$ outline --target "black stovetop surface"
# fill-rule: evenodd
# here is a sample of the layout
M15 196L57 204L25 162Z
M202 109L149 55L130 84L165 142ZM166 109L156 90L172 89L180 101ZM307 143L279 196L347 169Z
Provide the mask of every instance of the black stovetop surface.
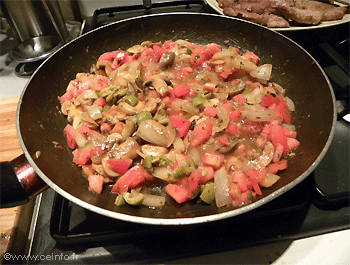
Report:
M43 193L40 203L30 255L46 255L63 254L71 257L69 263L145 263L176 262L177 260L200 256L204 254L213 254L212 259L205 263L214 263L218 257L215 253L221 253L221 259L238 249L253 248L257 245L265 245L275 250L277 255L258 255L251 259L252 263L257 260L263 263L271 262L287 249L292 240L328 233L350 228L349 210L350 174L349 151L350 125L340 117L349 112L349 50L349 42L344 40L349 39L349 25L345 24L321 30L290 32L282 33L300 44L319 62L331 80L337 99L345 105L339 115L333 141L326 155L314 172L303 182L275 200L251 212L232 218L207 224L177 227L144 225L129 223L108 218L89 211L65 199L50 189ZM86 29L91 29L91 23L97 27L115 20L114 16L115 8L111 10L97 10L94 16L87 19ZM203 1L192 1L190 9L186 4L190 1L178 1L180 5L171 11L212 12ZM164 11L168 9L145 10L140 7L132 16ZM127 7L123 14L131 15ZM66 263L56 259L53 263ZM50 263L47 259L44 263Z

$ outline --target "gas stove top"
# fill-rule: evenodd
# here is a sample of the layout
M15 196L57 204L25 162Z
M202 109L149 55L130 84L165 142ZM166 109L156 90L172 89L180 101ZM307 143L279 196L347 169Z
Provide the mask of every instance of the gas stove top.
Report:
M349 199L350 190L349 175L349 154L350 124L346 119L349 109L349 25L346 24L325 29L299 32L290 31L282 33L306 49L320 64L330 79L336 95L339 114L333 141L326 155L314 172L303 182L279 198L262 207L244 215L213 223L195 226L165 227L134 224L103 217L77 206L49 189L37 198L37 203L28 248L30 257L48 256L57 258L36 259L35 263L146 263L189 263L206 264L210 263L251 264L347 264L350 258L341 258L343 252L348 254L350 244L342 241L350 238ZM86 32L114 21L140 15L169 12L215 12L203 1L169 1L163 6L156 4L147 7L147 1L135 7L116 7L96 10L93 16L86 18L82 32ZM320 247L328 244L336 245L331 250Z

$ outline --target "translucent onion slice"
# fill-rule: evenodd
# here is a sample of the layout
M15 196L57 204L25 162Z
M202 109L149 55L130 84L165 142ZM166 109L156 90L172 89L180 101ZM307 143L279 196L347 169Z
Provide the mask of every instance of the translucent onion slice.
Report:
M94 120L96 120L102 118L102 113L98 105L92 105L88 107L87 106L87 110L90 117Z
M168 181L172 180L173 172L173 170L169 168L165 167L157 167L153 169L155 170L154 171L152 175L162 180Z
M265 64L258 67L252 71L250 72L250 76L251 76L260 80L261 81L265 81L262 83L266 83L269 79L270 80L272 72L272 64Z
M75 134L75 139L78 146L81 147L85 146L87 142L87 141L84 135L80 133L77 130Z
M79 97L83 98L84 99L97 99L98 97L95 91L91 90L85 90Z
M230 120L229 117L229 112L224 109L221 105L220 105L216 107L217 113L219 124L219 126L214 129L214 132L219 132L227 128L228 125Z
M277 182L280 178L279 176L274 174L268 173L264 180L259 183L259 185L268 188L266 187L270 187Z
M230 184L227 171L223 166L222 168L215 172L214 176L215 190L215 201L218 208L231 204L232 200L232 199L229 194L229 186Z
M143 205L150 207L161 207L165 205L165 197L161 196L153 195L144 194L144 198L142 202Z
M288 97L285 97L285 99L286 103L290 110L291 111L295 111L295 105L293 101Z
M175 135L169 135L173 133L172 132L171 128L166 127L157 122L153 120L148 120L141 123L137 131L137 135L144 140L150 143L161 146L166 147L167 147L172 144L172 141L169 145L170 140L174 141L175 137Z
M244 110L242 114L243 116L244 117L251 121L262 122L272 121L275 117L275 110L266 109L264 110L256 111L248 110Z

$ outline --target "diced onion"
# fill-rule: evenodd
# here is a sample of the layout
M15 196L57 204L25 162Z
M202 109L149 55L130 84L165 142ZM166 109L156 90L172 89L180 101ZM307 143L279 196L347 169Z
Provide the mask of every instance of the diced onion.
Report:
M244 70L249 73L257 69L257 66L252 62L248 60L244 59L239 56L236 56L232 61L232 65L236 68Z
M144 194L144 198L142 202L143 205L150 207L161 207L165 205L165 197L161 196L154 195Z
M295 111L295 105L293 101L288 97L285 97L285 99L286 103L290 110L291 111Z
M279 176L274 174L268 173L264 180L259 183L259 185L263 186L264 187L270 187L277 182L280 178Z
M219 122L219 126L213 130L215 131L213 132L219 132L227 128L228 125L230 120L229 117L229 113L220 105L216 107L217 113L217 114Z
M186 148L184 142L180 137L176 137L173 143L174 149L175 150L178 152L182 153L184 152Z
M246 118L251 121L262 122L272 121L275 117L275 110L266 109L261 111L244 110L242 115Z
M153 176L155 176L157 178L164 180L171 180L173 174L173 170L169 168L165 167L157 167L155 168L154 169Z
M259 104L261 102L263 95L263 91L264 91L263 87L259 86L261 87L255 89L251 92L245 95L244 94L245 100L248 104Z
M78 146L81 147L85 146L85 145L87 141L84 135L80 133L77 131L76 130L75 136L75 140Z
M215 198L216 204L218 208L231 204L232 200L229 194L229 186L230 184L227 171L223 166L222 168L215 172L214 176L215 190Z
M171 107L173 111L184 111L188 113L188 114L195 115L199 114L199 112L198 108L194 107L193 104L186 100L178 100L173 103Z
M165 127L159 123L153 120L146 120L148 121L143 121L140 125L137 131L137 135L144 140L150 143L151 143L165 147L169 146L168 145L168 138L167 140L168 135L166 127Z
M88 107L87 106L87 110L90 117L94 120L96 120L102 118L102 113L98 105L92 105Z
M265 64L258 67L252 71L250 73L251 76L255 78L260 79L258 80L263 82L261 83L265 83L269 80L270 80L272 72L272 64Z
M95 91L91 90L85 90L79 97L83 98L84 99L97 99L98 97Z

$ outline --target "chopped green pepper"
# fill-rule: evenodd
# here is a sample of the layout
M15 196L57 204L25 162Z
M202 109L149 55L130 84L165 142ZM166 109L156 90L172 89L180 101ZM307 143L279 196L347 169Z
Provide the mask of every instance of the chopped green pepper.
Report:
M126 95L128 96L124 96L124 98L123 98L125 102L126 102L130 105L134 107L138 104L139 101L137 97L133 95Z
M118 195L115 201L115 204L118 206L124 205L125 203L125 201L123 195Z
M130 192L125 192L124 194L123 192L123 197L126 203L130 204L131 205L138 205L142 204L144 197L145 196L141 193L135 192L128 193Z
M215 184L212 182L205 184L204 188L200 196L200 197L205 203L210 204L214 203L215 199Z
M194 170L193 168L183 166L174 170L173 176L175 179L179 179L183 177L184 176L191 174Z
M203 105L205 100L210 99L212 95L212 93L207 91L206 91L199 93L193 100L193 106Z
M166 166L171 163L171 160L166 157L162 156L154 156L150 155L150 156L145 157L143 161L143 167L148 171L152 173L154 171L153 167L155 166L162 167Z
M162 103L159 107L154 117L154 120L165 126L169 124L169 120L166 108L166 104L164 103Z
M144 112L137 114L137 123L138 127L143 121L151 120L153 119L152 114L148 111L144 111Z

